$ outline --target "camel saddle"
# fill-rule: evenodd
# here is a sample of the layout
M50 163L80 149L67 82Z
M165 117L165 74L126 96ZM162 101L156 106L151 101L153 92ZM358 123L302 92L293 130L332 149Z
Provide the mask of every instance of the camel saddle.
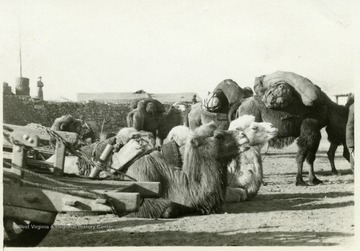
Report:
M155 150L155 146L152 143L150 135L146 132L147 133L137 133L123 146L121 148L118 152L112 155L112 161L114 169L124 171L135 161L141 157Z
M136 139L132 139L121 148L118 152L113 154L112 161L114 169L124 172L126 172L129 167L137 160L142 157L156 150L155 146L150 143L150 140L144 138L144 134L143 136ZM181 167L182 163L181 156L178 145L174 141L170 141L166 143L159 149L166 161L167 162L177 167Z

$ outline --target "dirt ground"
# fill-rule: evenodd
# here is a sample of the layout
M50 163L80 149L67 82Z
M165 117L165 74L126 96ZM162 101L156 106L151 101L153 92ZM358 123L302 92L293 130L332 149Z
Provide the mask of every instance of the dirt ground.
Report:
M112 215L84 216L78 216L62 214L57 216L54 227L40 245L44 247L69 246L328 246L339 245L343 247L352 246L354 242L354 178L348 162L342 158L342 146L337 150L335 162L341 176L332 176L326 152L329 145L324 134L315 163L315 170L319 179L324 181L322 185L305 187L295 187L295 180L296 169L295 160L296 146L293 145L281 150L269 149L264 158L264 180L267 184L261 187L259 194L254 200L246 202L225 205L226 213L206 216L193 216L176 219L164 220L121 218ZM306 163L304 169L306 173L305 181L307 181L307 174L308 166Z

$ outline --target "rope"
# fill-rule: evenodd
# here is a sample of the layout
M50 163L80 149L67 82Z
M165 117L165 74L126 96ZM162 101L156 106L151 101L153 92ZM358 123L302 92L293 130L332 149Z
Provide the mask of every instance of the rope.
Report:
M262 162L263 162L267 155L269 148L270 144L269 146L269 143L268 143L266 151L262 160ZM260 153L261 155L261 152Z
M97 148L101 142L102 141L98 141L95 145L91 153L92 159L93 161L95 159L96 153Z
M208 98L204 99L203 104L203 108L204 106L205 110L209 111L213 111L214 110L212 106L211 108L209 105L211 99L212 100L215 96L216 98L216 94L213 92L211 96L212 97L206 97Z

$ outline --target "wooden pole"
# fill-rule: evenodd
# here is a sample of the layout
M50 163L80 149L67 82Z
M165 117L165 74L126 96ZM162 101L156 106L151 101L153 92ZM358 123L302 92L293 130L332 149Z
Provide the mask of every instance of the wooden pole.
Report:
M20 68L20 78L22 78L22 62L21 47L21 27L20 16L20 12L19 14L19 52Z

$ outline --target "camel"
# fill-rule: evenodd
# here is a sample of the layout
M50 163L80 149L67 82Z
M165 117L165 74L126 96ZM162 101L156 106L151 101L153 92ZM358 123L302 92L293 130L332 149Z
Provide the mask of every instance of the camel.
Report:
M172 141L173 141L176 143L177 147L179 150L181 160L183 160L184 156L185 145L188 137L191 135L191 129L188 127L183 125L179 125L172 128L171 130L168 134L165 140L164 139L164 144L166 144Z
M158 137L160 141L160 145L162 144L164 140L167 136L172 128L176 126L182 125L187 126L189 125L188 118L188 114L190 111L191 103L189 102L174 102L170 107L167 112L164 113L160 123L158 127Z
M163 113L166 111L162 103L155 99L149 98L141 100L137 103L137 108L129 112L127 116L127 127L133 127L138 131L142 130L147 131L153 133L154 137L156 138L157 129L163 117Z
M315 107L326 106L329 112L325 122L321 116L320 118L319 123L321 124L325 123L328 139L330 143L330 147L327 153L331 167L331 172L336 176L338 173L335 167L334 158L336 149L338 145L343 145L343 155L349 162L349 154L345 140L345 129L349 107L354 101L353 96L349 96L348 101L345 107L336 104L316 85L312 83L309 79L292 72L277 71L267 75L265 75L255 78L254 89L257 96L262 97L262 102L264 102L266 107L271 109L284 111L288 112L294 116L299 116L305 118L307 113L309 113L309 109L304 109L304 107Z
M202 103L197 103L191 106L191 109L188 115L189 123L189 127L193 130L203 124L208 123L211 121L215 122L219 128L226 130L229 125L228 115L229 111L232 111L239 106L238 101L242 99L253 95L252 89L248 87L242 88L234 81L230 79L226 79L219 84L214 90L213 92L209 93L207 99L206 97Z
M185 145L187 139L191 134L191 130L190 128L186 126L180 125L181 126L176 126L171 129L166 138L164 141L165 143L171 141L171 140L175 141L178 146L181 147Z
M330 146L327 152L328 158L330 162L331 167L331 171L334 175L338 175L338 171L336 169L334 160L335 158L335 153L339 145L343 145L343 157L351 162L351 158L346 142L346 126L347 118L349 113L350 107L354 102L354 95L350 94L345 105L346 106L336 106L333 113L329 113L329 120L330 122L326 129L328 136L328 141L330 142Z
M85 129L83 120L77 119L72 116L73 115L68 114L66 115L65 115L55 119L51 127L51 130L62 131L73 132L79 134L79 138L80 136L81 140L86 131ZM56 139L52 137L51 136L50 142L50 146L54 148L55 148ZM84 144L84 143L79 141L80 146Z
M255 122L255 117L251 115L244 115L230 123L229 130L235 130L242 131L249 140L249 149L243 152L228 164L228 184L226 196L226 202L231 203L249 200L255 197L261 186L263 177L263 171L261 155L261 148L270 140L277 136L277 129L271 123L261 122L262 123Z
M147 131L152 133L156 139L159 146L163 145L163 141L166 137L170 130L174 127L178 125L184 125L188 126L188 114L190 110L191 102L176 102L171 105L166 112L163 105L158 100L147 98L148 99L139 100L133 103L131 107L137 106L132 111L128 113L127 118L127 126L132 127L139 131L142 130Z
M152 152L137 159L127 169L121 169L129 176L139 181L160 181L161 185L161 198L153 199L145 199L138 212L130 215L130 217L157 218L161 217L166 218L172 218L190 214L204 214L219 213L223 211L222 207L225 198L227 179L227 165L230 160L239 154L240 149L242 145L248 142L247 138L243 137L241 132L237 131L225 131L217 128L214 122L212 122L201 126L191 132L184 146L184 156L182 166L177 167L166 161L165 156L153 147ZM84 146L80 151L89 157L93 156L94 160L98 159L106 145L113 139L109 139L90 146ZM114 152L112 156L106 164L106 166L110 165L117 170L116 155L120 153ZM126 143L130 137L122 136L118 134L117 142ZM87 163L79 161L80 172L87 168ZM132 133L131 128L126 131Z
M315 155L321 138L320 129L326 126L326 130L328 134L328 140L333 144L338 145L341 141L335 141L335 139L342 139L344 129L341 121L347 121L347 113L346 108L335 103L330 100L325 93L321 92L324 102L313 106L305 106L296 97L288 106L281 110L270 109L266 107L260 96L257 95L244 99L236 113L236 117L248 114L254 116L256 122L269 122L278 128L278 134L276 138L269 142L271 146L280 148L290 144L298 137L298 151L296 159L297 165L296 186L316 185L323 182L317 178L314 172L314 168L313 164L315 159ZM302 175L303 163L306 160L310 166L309 179L309 183L304 182ZM287 88L285 83L282 88Z
M277 129L270 123L263 122L259 123L255 122L255 117L251 115L244 115L230 123L229 130L237 130L241 135L241 132L248 141L249 142L243 141L240 150L241 154L232 159L228 166L228 185L226 195L226 202L237 202L251 199L255 197L262 183L263 174L262 173L262 163L260 151L263 146L270 140L275 137L277 133ZM190 128L183 126L176 126L170 131L168 136L164 142L174 140L179 147L181 155L183 156L183 147L191 132Z
M227 163L233 158L239 154L239 143L237 138L240 134L235 131L225 131L217 128L215 123L211 122L200 127L193 131L187 140L185 146L184 160L181 168L170 165L166 162L159 152L154 152L139 159L131 165L126 173L132 177L140 181L161 181L161 199L145 199L138 212L133 215L137 217L164 218L174 218L182 215L195 214L207 214L223 212L222 206L224 202L227 174Z

